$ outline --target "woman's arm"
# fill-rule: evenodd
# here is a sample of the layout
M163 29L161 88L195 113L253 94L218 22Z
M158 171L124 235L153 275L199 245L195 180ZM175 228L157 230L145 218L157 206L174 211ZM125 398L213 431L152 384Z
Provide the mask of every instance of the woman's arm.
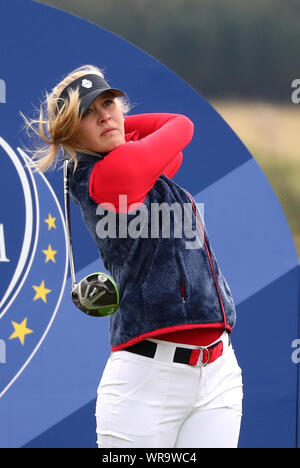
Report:
M172 120L177 117L182 117L186 119L188 118L180 114L160 113L149 113L145 114L140 114L125 116L124 126L125 128L125 133L129 133L137 131L139 139L141 139L155 132L160 129L166 124Z
M91 174L89 188L91 198L99 204L108 202L113 204L118 212L119 206L119 194L127 195L128 205L135 202L142 203L160 175L166 171L170 174L179 169L182 159L181 152L192 139L194 126L190 119L180 114L141 114L125 118L125 133L137 131L139 139L121 145L112 151L102 160L95 165Z
M179 169L181 165L183 160L183 156L182 152L180 152L174 157L168 165L164 168L163 173L165 175L171 179L172 179Z
M134 115L125 117L125 132L128 136L128 134L134 135L134 140L139 139L151 134L159 128L168 121L169 114L144 114L142 115ZM183 155L181 151L180 153L178 153L164 169L162 173L170 178L173 178L176 173L180 167L183 159Z

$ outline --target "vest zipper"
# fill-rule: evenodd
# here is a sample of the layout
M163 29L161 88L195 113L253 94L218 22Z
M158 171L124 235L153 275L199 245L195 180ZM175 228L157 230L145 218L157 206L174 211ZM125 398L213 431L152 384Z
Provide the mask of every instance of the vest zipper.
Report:
M186 303L185 298L185 293L184 284L181 280L180 287L182 299L182 302L185 304Z
M176 261L179 274L180 286L180 292L182 300L182 301L185 305L186 302L185 293L185 285L182 279L181 270L178 257L177 256L177 252L175 257Z

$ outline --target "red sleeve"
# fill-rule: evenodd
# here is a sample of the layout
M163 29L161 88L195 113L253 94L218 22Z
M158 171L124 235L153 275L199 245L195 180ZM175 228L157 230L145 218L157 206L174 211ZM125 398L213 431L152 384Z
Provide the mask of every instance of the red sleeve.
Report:
M165 119L162 118L163 114L145 114L143 115L137 115L127 116L125 119L125 130L126 136L130 135L134 140L139 139L151 134L155 131L160 128ZM168 165L164 168L163 173L170 178L174 177L181 165L183 158L182 151L174 157ZM170 114L164 114L167 116Z
M180 153L178 153L164 169L163 172L163 174L172 179L179 169L182 163L183 157L183 155L181 151Z
M90 197L99 204L112 203L117 211L124 211L124 209L119 210L119 195L127 195L127 207L133 203L142 203L160 175L164 173L169 176L176 173L182 161L182 151L192 139L194 126L190 119L182 115L176 114L142 114L125 117L125 134L135 132L135 141L129 141L121 145L112 151L102 160L95 165L92 171L89 183Z

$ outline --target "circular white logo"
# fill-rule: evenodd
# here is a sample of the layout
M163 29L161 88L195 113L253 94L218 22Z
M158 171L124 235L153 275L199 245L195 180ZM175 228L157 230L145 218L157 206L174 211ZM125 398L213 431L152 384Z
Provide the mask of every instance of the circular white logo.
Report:
M91 81L86 79L83 79L82 82L82 86L86 88L91 88L93 85Z

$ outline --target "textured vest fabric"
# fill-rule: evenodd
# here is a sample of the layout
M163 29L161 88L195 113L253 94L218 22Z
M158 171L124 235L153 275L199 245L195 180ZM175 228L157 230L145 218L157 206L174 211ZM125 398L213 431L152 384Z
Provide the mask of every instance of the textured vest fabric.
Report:
M161 175L144 200L142 212L148 214L138 218L139 210L126 213L116 213L116 237L100 238L97 232L97 224L109 212L102 210L99 214L98 205L89 196L89 180L91 172L98 159L92 156L80 154L77 170L73 173L73 162L69 163L70 196L73 201L80 205L83 218L91 235L98 247L104 266L113 277L118 285L120 296L120 304L118 310L110 318L110 333L112 350L121 349L143 339L167 331L189 328L193 325L200 326L224 326L229 332L233 328L236 318L236 312L230 289L220 269L210 243L205 226L199 212L196 214L202 226L202 236L195 216L191 210L187 210L191 215L191 225L196 238L185 237L185 232L179 237L176 232L174 223L170 222L170 233L164 231L164 223L155 224L151 209L155 204L167 203L170 207L174 203L191 207L191 201L186 191L167 176ZM130 233L130 222L136 227L139 218L140 237L133 238L129 235L118 236L120 226L126 226ZM187 248L187 243L196 241L198 237L199 248ZM155 225L155 236L151 235L151 228ZM175 221L171 214L170 219Z

